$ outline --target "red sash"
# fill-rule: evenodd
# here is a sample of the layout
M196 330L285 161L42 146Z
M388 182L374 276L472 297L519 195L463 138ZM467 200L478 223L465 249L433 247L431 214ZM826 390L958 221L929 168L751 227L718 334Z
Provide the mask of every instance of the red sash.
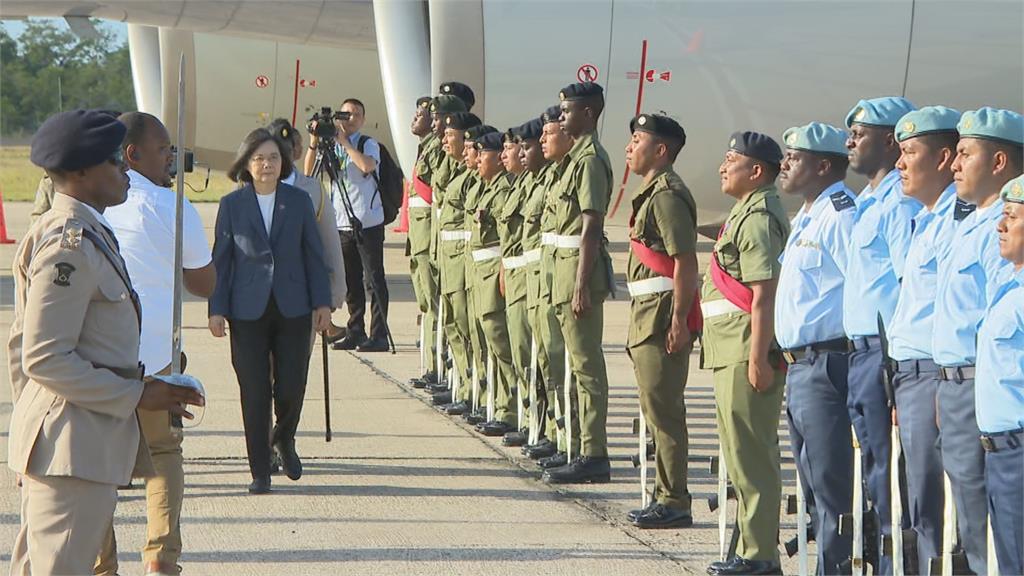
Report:
M428 204L432 204L432 188L421 179L419 177L414 168L413 177L413 188L416 195L417 196L425 200Z
M752 289L729 275L721 266L718 260L717 252L713 251L710 263L710 271L711 279L714 285L725 298L727 300L749 314L752 308L753 294ZM724 223L718 234L719 239L726 228Z
M630 241L630 249L637 258L645 267L662 276L674 279L675 260L667 254L653 250L631 236ZM699 287L687 315L687 327L691 333L701 333L703 328L703 316L701 311ZM632 229L634 222L634 217L630 218L630 228Z

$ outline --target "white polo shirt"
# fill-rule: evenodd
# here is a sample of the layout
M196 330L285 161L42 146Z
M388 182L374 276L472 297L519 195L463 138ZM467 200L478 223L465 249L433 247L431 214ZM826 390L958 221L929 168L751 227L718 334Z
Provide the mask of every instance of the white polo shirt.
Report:
M142 331L140 345L140 361L145 363L147 375L155 374L171 363L174 266L175 192L171 189L158 186L134 170L128 170L130 185L125 203L106 209L104 215L112 226L134 287L140 298L142 313ZM211 253L201 220L196 210L186 198L183 213L183 267L187 269L201 268L211 263Z
M341 166L340 177L346 191L354 215L362 222L363 229L383 224L384 216L381 198L377 190L377 186L373 173L364 174L350 158L344 148L336 143L335 147ZM342 196L342 187L331 185L332 204L335 210L338 230L352 230ZM376 164L375 173L379 173L380 149L377 141L369 137L364 146L363 153L374 159ZM350 141L357 150L360 133L350 135Z

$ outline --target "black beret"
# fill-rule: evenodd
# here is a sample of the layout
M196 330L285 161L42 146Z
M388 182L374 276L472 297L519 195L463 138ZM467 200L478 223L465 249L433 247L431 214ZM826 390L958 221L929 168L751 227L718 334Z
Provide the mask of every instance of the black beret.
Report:
M33 163L42 168L50 170L72 171L88 168L102 163L110 158L120 147L127 131L126 126L114 117L102 111L78 109L53 115L43 123L32 138L30 158Z
M783 156L781 149L775 140L768 136L760 133L750 131L734 132L730 138L729 148L743 155L775 165L780 167Z
M603 89L599 84L592 82L583 82L569 85L562 89L559 94L560 101L569 101L603 95Z
M464 135L465 139L470 141L474 141L484 135L494 133L498 133L497 129L490 125L478 124L467 129Z
M446 119L446 127L462 131L481 124L481 120L474 114L467 112L460 112L449 115Z
M479 136L475 139L475 145L480 150L499 151L503 149L503 145L502 134L496 131L483 134Z
M543 122L540 118L535 118L521 125L515 129L515 137L520 140L539 140L542 134Z
M471 109L475 103L475 97L472 89L468 85L458 82L453 81L441 83L440 90L441 94L446 95L454 95L463 101L466 105L467 109Z
M647 132L664 139L678 141L685 145L686 137L685 132L681 125L673 119L664 115L652 114L641 114L630 121L630 132L640 131Z
M422 96L416 100L416 108L429 108L433 100L430 96Z
M559 122L561 118L561 110L560 106L556 105L547 108L542 115L541 118L543 124Z

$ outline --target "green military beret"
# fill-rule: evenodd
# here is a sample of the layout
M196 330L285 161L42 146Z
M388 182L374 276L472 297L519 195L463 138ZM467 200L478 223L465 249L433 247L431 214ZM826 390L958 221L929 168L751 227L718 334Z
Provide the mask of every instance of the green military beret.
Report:
M523 124L515 129L515 138L520 141L531 140L539 140L542 134L543 122L540 118L535 118Z
M458 112L450 115L445 119L445 124L446 128L451 128L456 130L463 131L481 124L480 119L474 114L467 112Z
M433 99L428 96L424 96L416 99L416 108L430 108Z
M857 105L852 108L846 117L845 123L847 127L851 127L855 123L872 126L887 127L894 127L902 116L916 109L914 105L906 99L901 97L880 97L866 100L860 100Z
M431 112L437 114L451 114L468 111L465 103L460 99L451 95L441 95L434 98L431 104Z
M547 108L542 115L541 119L544 124L551 123L556 123L560 121L561 117L561 111L560 106L556 105Z
M963 114L957 127L961 138L975 138L1000 141L1020 146L1024 144L1024 116L1016 112L988 107L984 107L974 111L968 111Z
M745 156L771 164L777 167L781 165L783 156L780 148L772 137L757 132L749 131L733 132L730 138L729 149Z
M959 111L942 106L928 106L908 113L899 120L895 127L895 138L900 142L913 138L930 134L943 133L955 133L961 115Z
M846 157L848 153L846 143L848 136L847 132L833 126L818 122L812 122L804 126L790 128L784 132L783 139L786 147L795 150L801 150L814 153L836 155Z
M1011 180L1005 184L1001 191L1001 197L1005 202L1024 203L1024 174Z
M665 139L681 142L685 146L686 136L685 131L681 125L673 119L667 116L655 114L641 114L630 121L630 132L643 131Z
M502 134L496 130L493 132L489 132L478 136L475 140L475 145L479 151L501 151L503 148L503 141Z
M603 95L603 89L599 84L592 82L582 82L569 85L562 89L559 94L560 101L571 101Z
M451 81L440 84L440 90L441 94L454 96L460 99L465 105L467 110L472 108L475 103L475 96L473 90L467 85L463 83L454 81Z
M479 123L466 129L464 137L467 141L474 141L483 135L491 133L496 133L497 129L492 126Z

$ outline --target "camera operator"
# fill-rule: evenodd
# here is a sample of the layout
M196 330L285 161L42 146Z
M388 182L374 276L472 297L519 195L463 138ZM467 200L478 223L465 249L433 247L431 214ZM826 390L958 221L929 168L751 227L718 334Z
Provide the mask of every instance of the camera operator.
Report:
M362 147L360 131L365 122L365 107L358 99L348 98L342 104L340 110L333 118L335 129L335 151L340 162L339 180L337 185L332 185L331 196L337 217L337 226L340 235L348 290L346 300L350 316L348 321L346 336L333 345L334 349L345 350L356 349L362 352L380 352L389 350L386 323L389 296L385 278L383 257L384 225L383 207L375 176L380 160L380 149L376 140L366 137ZM304 161L304 172L312 174L320 138L316 135L318 122L312 122L310 136L311 142ZM369 339L365 327L365 317L367 292L371 299L371 314Z

